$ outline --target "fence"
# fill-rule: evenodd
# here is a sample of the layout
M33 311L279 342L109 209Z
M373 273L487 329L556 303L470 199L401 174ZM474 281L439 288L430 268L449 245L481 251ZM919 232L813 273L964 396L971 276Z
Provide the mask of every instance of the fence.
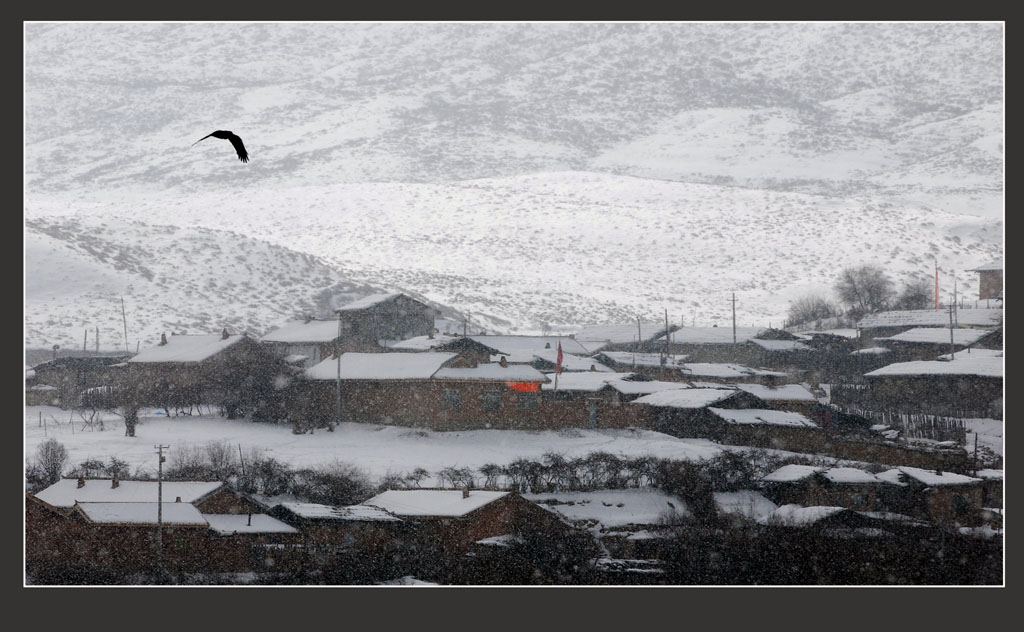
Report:
M930 439L940 441L954 441L963 446L966 442L966 432L963 417L934 415L918 413L908 413L890 410L865 410L839 405L842 412L855 414L899 430L903 437Z

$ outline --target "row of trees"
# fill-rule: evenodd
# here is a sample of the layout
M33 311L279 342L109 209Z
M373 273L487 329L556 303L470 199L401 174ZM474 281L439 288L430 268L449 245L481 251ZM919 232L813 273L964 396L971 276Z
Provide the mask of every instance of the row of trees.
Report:
M881 267L871 265L843 269L833 287L838 302L818 294L810 294L793 301L790 306L787 321L788 326L818 321L843 316L855 321L868 314L889 310L903 310L926 309L932 305L934 298L933 289L929 280L920 278L909 281L899 290Z

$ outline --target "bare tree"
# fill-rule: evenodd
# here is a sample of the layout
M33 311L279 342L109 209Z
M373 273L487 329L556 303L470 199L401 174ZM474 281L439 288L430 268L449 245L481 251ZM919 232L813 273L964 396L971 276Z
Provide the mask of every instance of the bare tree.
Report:
M837 305L820 295L810 294L795 300L790 305L787 317L787 324L791 326L811 322L819 321L839 315L839 310Z
M927 309L933 304L934 296L934 291L929 279L917 278L906 283L896 299L893 305L896 309L912 310L917 309Z
M38 446L36 454L36 460L45 478L46 485L51 485L60 480L68 464L69 456L65 447L54 438L50 438Z
M895 294L892 282L881 268L872 264L843 269L835 285L835 290L840 300L849 307L850 311L857 315L872 313L887 309L891 300Z

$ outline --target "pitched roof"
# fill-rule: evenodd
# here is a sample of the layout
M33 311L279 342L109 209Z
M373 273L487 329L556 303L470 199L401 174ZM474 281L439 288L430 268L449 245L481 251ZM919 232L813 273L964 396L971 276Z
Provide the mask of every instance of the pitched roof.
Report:
M500 491L469 490L469 497L463 498L463 490L438 490L416 489L414 490L388 490L364 502L363 504L378 507L399 516L416 517L456 517L463 516L508 495L510 492Z
M640 394L645 395L668 390L683 389L691 388L688 384L680 382L676 382L653 380L638 381L624 380L620 380L615 382L611 383L612 388L623 394L632 395Z
M317 344L333 342L338 336L338 320L311 320L307 323L303 320L295 320L287 322L280 327L263 336L259 341L266 342L299 343L312 343Z
M219 334L212 335L172 335L167 338L167 344L144 349L138 354L128 360L129 363L199 363L242 341L246 337L240 334L230 335L225 339Z
M825 478L834 483L860 484L885 482L871 473L857 468L845 467L837 467L825 470L822 474Z
M857 323L859 329L908 326L949 327L949 313L944 310L926 309L928 310L911 310L883 312L867 316ZM965 309L957 311L957 322L962 326L966 325L988 327L995 327L1003 322L1003 309L989 308Z
M356 311L369 308L380 304L387 301L392 300L403 295L400 293L380 293L367 296L337 308L336 312Z
M563 356L562 363L563 371L590 371L593 365L595 371L600 372L613 372L613 370L593 358L583 357L573 354L565 352L563 347ZM557 349L544 349L533 354L533 357L557 365Z
M787 504L780 507L770 514L759 519L758 523L769 525L794 526L806 526L811 525L831 516L848 511L850 511L842 507L824 506L815 506L805 507L795 504Z
M221 535L271 533L298 533L297 529L266 514L201 514L211 529Z
M112 479L85 479L85 485L79 489L76 478L64 478L38 493L34 496L49 505L60 508L71 508L77 502L104 502L127 503L149 502L156 503L158 492L158 481L146 481L120 480L117 488L112 488ZM224 486L220 481L163 481L162 486L162 496L165 502L173 501L180 496L183 503L190 504L205 497Z
M682 388L671 390L664 390L643 396L629 403L632 404L644 404L655 406L689 409L702 408L706 407L735 395L737 391L731 390L687 388Z
M401 522L400 518L383 509L363 504L339 507L313 503L285 502L278 505L297 516L304 519L319 520L329 520L363 522Z
M444 363L456 357L455 353L430 352L416 353L359 353L352 352L340 354L340 375L342 380L381 380L404 379L428 379L441 368ZM338 358L329 358L306 370L307 376L312 379L329 380L337 380L339 362Z
M728 423L743 425L771 425L814 428L819 428L814 422L799 413L764 409L752 409L732 410L713 408L708 409Z
M82 502L74 505L89 521L96 524L117 525L158 525L158 502ZM194 505L184 502L163 502L159 518L164 525L187 526L204 526L208 524L206 520Z
M761 481L770 482L793 482L807 479L826 469L822 467L796 464L787 464L762 477Z
M974 268L967 271L975 271L979 272L984 271L1002 271L1004 268L1002 262L995 262L984 265Z
M426 351L454 341L459 340L461 336L450 335L441 333L431 336L427 335L415 337L389 344L388 348L396 350L415 351Z
M753 368L731 363L685 363L680 366L682 374L688 376L727 378L736 378L754 376L784 376L788 374L782 372Z

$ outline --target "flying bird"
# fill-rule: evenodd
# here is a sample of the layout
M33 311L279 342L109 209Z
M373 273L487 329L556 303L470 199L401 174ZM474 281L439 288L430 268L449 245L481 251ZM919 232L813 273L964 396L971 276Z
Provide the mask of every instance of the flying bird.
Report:
M220 139L226 139L232 144L236 151L239 158L243 163L247 163L249 159L248 154L242 142L241 138L230 131L218 130L193 143L193 146L211 136Z

